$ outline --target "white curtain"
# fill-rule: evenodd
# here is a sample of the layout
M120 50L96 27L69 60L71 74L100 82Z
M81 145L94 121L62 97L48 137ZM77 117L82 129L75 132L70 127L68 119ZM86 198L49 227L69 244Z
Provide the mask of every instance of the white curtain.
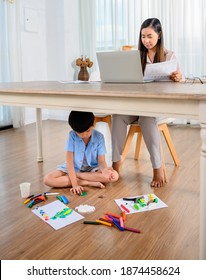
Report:
M96 0L79 0L80 16L79 14L80 38L79 37L80 45L80 55L89 57L92 61L94 61L96 54L96 19L95 12L96 12L95 8L95 4Z
M10 71L8 55L8 38L7 34L8 34L6 21L7 23L7 6L5 2L1 1L0 4L0 55L0 82L6 82L10 81ZM12 124L11 108L8 106L0 106L0 127L2 127L7 126Z
M206 42L205 38L206 30L206 0L114 0L80 0L81 26L80 31L81 45L82 53L87 52L95 62L93 70L97 70L96 51L105 50L119 50L121 46L126 44L137 45L141 23L146 19L150 17L156 17L160 19L163 27L165 46L168 49L172 50L176 53L183 76L194 76L201 77L206 76ZM177 120L177 123L187 123L189 120ZM194 120L189 122L197 123Z
M123 45L128 44L137 45L138 41L139 31L141 23L148 17L156 17L160 19L163 27L165 43L165 47L176 52L183 75L187 76L191 75L200 77L206 75L206 44L205 40L206 28L206 5L205 0L115 0L80 0L80 17L81 25L80 33L82 53L86 53L95 59L95 53L97 50L114 49L118 49Z
M19 29L17 29L18 24L15 23L19 20L19 1L15 1L13 4L3 0L0 0L0 40L1 38L0 45L0 81L2 82L17 81L21 81L21 69L20 50ZM14 127L18 127L24 125L24 109L20 107L9 107L1 106L0 113L3 120L1 120L8 124L8 122L12 123Z

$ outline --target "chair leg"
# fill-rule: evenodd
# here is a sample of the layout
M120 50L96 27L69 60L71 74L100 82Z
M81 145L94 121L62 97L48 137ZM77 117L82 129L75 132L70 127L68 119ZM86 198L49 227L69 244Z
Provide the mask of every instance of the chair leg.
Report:
M166 167L165 162L164 155L161 143L160 146L160 148L162 160L162 164L164 176L164 180L166 184L168 181L166 171Z
M127 136L123 152L122 156L124 161L126 157L131 143L134 135L134 133L138 133L138 136L136 144L135 155L134 159L138 159L139 155L142 138L141 128L139 126L135 126L131 125ZM174 147L169 131L167 124L163 123L163 124L158 125L158 129L162 132L169 149L173 159L176 166L178 166L180 162ZM166 171L166 167L165 162L164 155L161 143L160 145L160 149L161 153L163 170L164 174L164 178L165 182L168 182Z
M111 133L112 127L112 117L113 116L109 115L105 117L104 120L106 122L107 122Z
M131 125L128 133L127 136L125 144L122 155L122 157L123 161L126 157L128 153L129 148L133 138L135 131L136 133L136 129L135 127Z
M178 157L174 146L171 138L167 124L163 124L159 125L159 128L162 132L169 149L174 162L176 166L179 166L180 165L180 161Z
M138 160L140 151L140 148L142 140L142 134L139 130L137 137L137 142L136 143L135 154L134 159L137 160Z

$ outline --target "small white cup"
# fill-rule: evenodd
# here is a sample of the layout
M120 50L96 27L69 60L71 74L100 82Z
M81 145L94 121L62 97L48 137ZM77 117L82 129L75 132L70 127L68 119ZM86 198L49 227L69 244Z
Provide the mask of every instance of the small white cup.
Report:
M24 198L28 197L30 194L30 189L31 183L27 182L24 182L19 185L21 193L21 197Z

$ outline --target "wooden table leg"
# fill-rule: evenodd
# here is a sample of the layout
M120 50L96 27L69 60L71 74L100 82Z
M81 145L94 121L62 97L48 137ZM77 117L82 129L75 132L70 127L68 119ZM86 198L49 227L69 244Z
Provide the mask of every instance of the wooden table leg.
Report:
M42 139L42 109L40 108L36 108L36 127L37 143L37 162L43 162L43 156Z

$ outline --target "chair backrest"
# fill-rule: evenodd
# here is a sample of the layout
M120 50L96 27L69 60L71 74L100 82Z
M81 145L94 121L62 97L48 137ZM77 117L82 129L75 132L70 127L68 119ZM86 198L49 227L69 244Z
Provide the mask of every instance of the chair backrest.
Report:
M133 45L123 45L121 49L123 50L121 51L127 51L134 50L135 46Z

